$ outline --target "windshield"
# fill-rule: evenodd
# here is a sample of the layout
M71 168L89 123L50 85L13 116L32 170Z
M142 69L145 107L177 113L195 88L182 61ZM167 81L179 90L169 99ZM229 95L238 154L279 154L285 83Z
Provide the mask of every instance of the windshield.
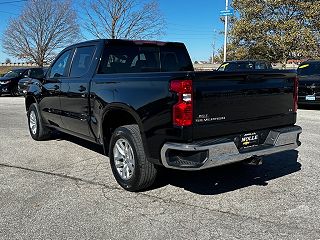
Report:
M13 78L21 76L24 72L26 70L22 69L15 69L17 70L12 70L5 74L4 77L11 78Z
M230 63L225 63L221 65L218 69L218 71L231 71L248 70L253 70L254 68L254 64L251 62L228 62Z
M320 75L320 62L305 62L307 63L302 63L298 68L298 75Z

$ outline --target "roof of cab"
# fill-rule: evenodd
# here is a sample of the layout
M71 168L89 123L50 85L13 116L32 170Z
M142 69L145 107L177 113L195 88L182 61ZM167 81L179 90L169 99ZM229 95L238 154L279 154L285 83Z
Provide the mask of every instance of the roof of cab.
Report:
M165 42L161 41L145 40L137 40L119 39L94 39L96 40L91 40L77 43L69 46L67 48L75 47L81 45L88 45L98 43L108 43L115 44L119 43L126 44L132 44L141 45L148 44L162 46L169 44L172 45L184 45L183 43L179 42Z

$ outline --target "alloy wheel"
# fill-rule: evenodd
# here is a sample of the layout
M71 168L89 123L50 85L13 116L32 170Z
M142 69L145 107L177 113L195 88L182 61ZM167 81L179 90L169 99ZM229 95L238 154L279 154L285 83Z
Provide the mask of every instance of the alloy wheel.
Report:
M114 163L118 173L120 177L124 180L129 180L132 176L134 174L135 162L133 150L130 144L127 139L121 138L119 139L118 139L114 145L113 149Z
M36 115L34 111L31 111L29 117L29 126L31 131L33 135L35 135L37 131L37 122Z

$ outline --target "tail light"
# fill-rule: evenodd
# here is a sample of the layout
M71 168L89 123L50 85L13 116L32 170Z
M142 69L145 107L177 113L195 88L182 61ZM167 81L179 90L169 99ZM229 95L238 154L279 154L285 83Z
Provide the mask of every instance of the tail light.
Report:
M294 112L297 112L298 106L298 79L299 81L298 77L295 77L294 82L294 93L293 97L294 109L293 108Z
M192 80L172 80L170 84L170 91L177 93L178 97L178 101L173 107L173 124L177 126L188 126L192 125L193 121L193 93Z

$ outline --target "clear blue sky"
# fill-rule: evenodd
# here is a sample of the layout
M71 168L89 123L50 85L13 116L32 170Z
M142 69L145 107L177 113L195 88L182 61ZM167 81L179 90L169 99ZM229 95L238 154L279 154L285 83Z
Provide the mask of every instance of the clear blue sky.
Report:
M219 34L224 29L222 23L219 19L219 11L225 9L225 0L203 0L199 1L187 0L159 0L161 10L167 21L166 35L159 40L166 41L177 41L185 43L193 60L208 60L212 53L212 45L214 41L216 51L223 45L223 35ZM16 1L14 0L0 0L0 35L2 38L2 34L6 27L10 17L17 17L24 7L25 2L5 3ZM3 62L8 56L4 53L0 42L0 62ZM83 0L74 0L75 6L77 2Z

